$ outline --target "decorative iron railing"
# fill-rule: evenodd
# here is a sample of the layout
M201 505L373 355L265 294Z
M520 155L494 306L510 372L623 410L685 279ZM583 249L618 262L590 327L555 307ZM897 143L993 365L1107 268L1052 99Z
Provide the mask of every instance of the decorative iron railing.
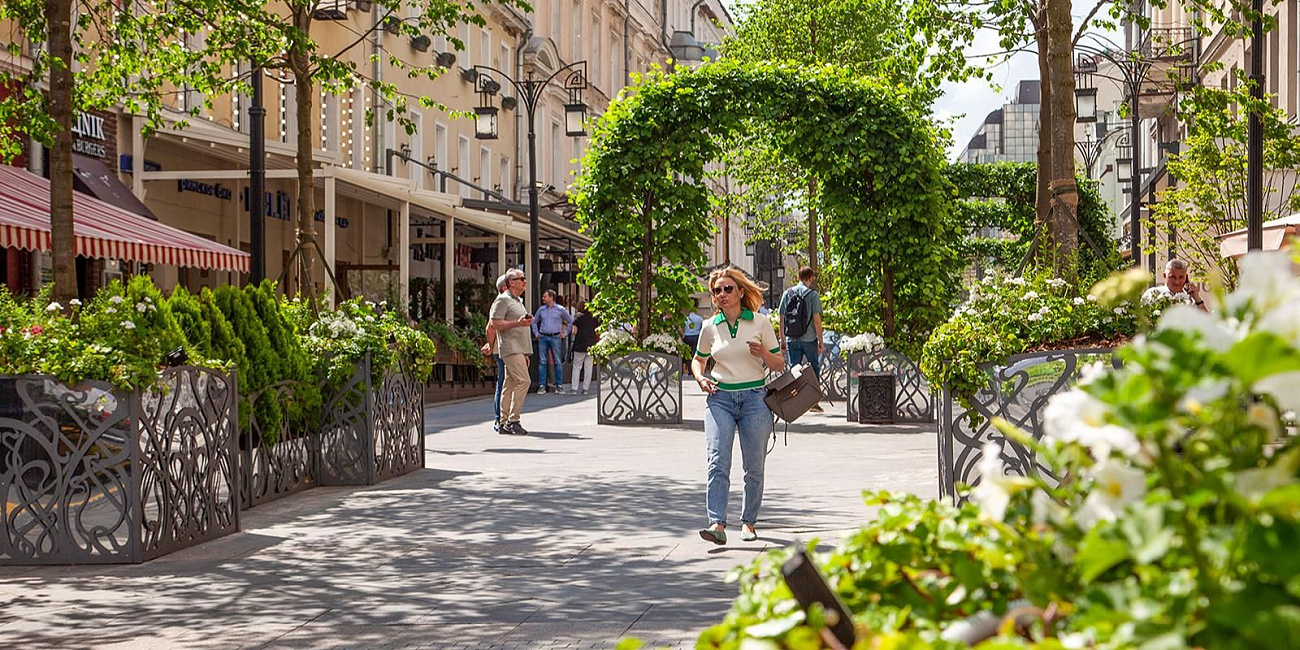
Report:
M255 417L241 435L241 508L248 509L315 486L318 445L316 439L305 426L295 426L286 412L279 422L274 444L264 443L269 437ZM250 411L256 412L256 405L262 400L273 400L280 404L287 404L295 399L299 382L283 381L266 388L250 396Z
M988 385L970 398L969 407L959 404L955 396L945 386L939 428L938 462L940 496L958 500L956 484L978 485L980 478L978 467L985 443L991 441L1001 443L1005 474L1022 476L1037 475L1055 479L1052 469L1041 464L1029 449L1000 433L990 422L993 417L1003 418L1038 439L1042 436L1042 410L1051 397L1072 387L1082 365L1096 361L1103 361L1120 366L1111 348L1089 348L1036 352L1012 356L1004 365L987 367Z
M904 354L886 348L876 350L855 352L850 355L845 372L848 381L847 400L847 416L849 421L858 422L858 383L861 376L868 373L886 373L894 376L894 422L907 423L922 423L935 422L935 395L916 363Z
M648 424L680 424L682 420L682 360L678 356L652 352L638 352L601 362L597 380L598 423L621 425Z
M353 375L340 387L325 390L322 424L318 433L319 457L317 477L321 485L368 485L424 467L423 386L400 366L383 374L376 392L369 355L357 364Z
M0 527L0 564L75 564L140 562L237 531L239 524L239 459L237 453L237 395L235 377L201 367L177 367L160 372L158 385L146 391L122 391L102 382L86 382L70 388L52 377L33 375L0 378L0 502L4 509Z

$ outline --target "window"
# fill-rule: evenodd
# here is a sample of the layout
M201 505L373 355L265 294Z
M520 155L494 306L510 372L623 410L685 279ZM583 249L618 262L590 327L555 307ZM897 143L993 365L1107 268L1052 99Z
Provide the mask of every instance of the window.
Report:
M349 149L351 157L351 166L355 169L363 169L367 158L369 144L368 140L369 136L366 126L365 115L366 100L364 86L354 90L349 100L349 124L350 128Z
M496 66L499 69L513 75L513 60L512 60L509 46L502 42L500 45L500 58Z
M458 139L458 156L457 165L452 172L461 178L468 178L470 175L470 139L461 135ZM460 196L470 198L470 187L463 183L458 183Z
M590 60L593 64L598 66L601 60L602 50L602 41L601 18L600 7L597 7L592 16L591 45L591 51Z
M466 69L472 68L474 64L472 57L471 34L469 22L460 23L458 39L461 41L462 57L462 67Z
M499 160L499 169L496 188L509 199L514 199L513 187L509 184L511 168L509 159L503 156Z
M435 125L435 138L433 155L434 159L433 166L442 171L447 171L449 166L448 151L448 131L445 125L439 123ZM443 176L438 178L440 184L439 188L440 192L444 186L441 185Z
M565 176L566 166L564 165L563 156L564 149L562 139L564 137L560 122L556 120L552 122L550 143L551 145L551 184L557 188L561 188L565 186Z
M391 148L395 150L400 149L397 142L396 129L397 121L387 119L386 114L388 105L386 104L381 109L385 115L376 116L376 120L382 120L382 145L376 142L376 158L374 159L380 173L388 173L380 163L386 163L384 156L386 155L386 149ZM398 171L397 163L402 161L394 158L393 175Z
M584 14L582 10L581 2L579 0L573 7L571 16L572 40L570 54L570 59L575 61L583 58L582 38Z
M433 48L435 53L440 53L449 51L446 34L440 29L439 33L433 38Z
M610 69L610 78L609 95L612 97L622 88L624 79L620 76L621 60L623 47L620 36L614 35L611 41L610 57L609 71Z
M410 159L419 162L424 162L423 131L423 115L416 111L411 111L410 118L415 126L415 133L410 136ZM413 163L407 163L408 170L411 179L417 189L424 189L425 183L426 170L421 165Z
M478 64L483 65L491 65L490 32L486 29L481 29L480 33L479 54Z
M557 0L551 3L551 12L548 26L550 33L559 33L561 21L561 8L562 2Z
M575 172L580 169L581 163L581 159L584 153L583 138L579 137L571 138L572 146L572 155L570 167ZM566 185L572 182L575 177L571 176L566 180Z
M491 178L491 151L486 147L481 147L479 157L479 175L476 182L481 188L492 189ZM485 200L488 197L484 196Z

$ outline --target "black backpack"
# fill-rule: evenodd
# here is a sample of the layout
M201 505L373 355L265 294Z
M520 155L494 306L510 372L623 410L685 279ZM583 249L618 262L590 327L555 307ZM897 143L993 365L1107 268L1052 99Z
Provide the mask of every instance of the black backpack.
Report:
M789 290L782 322L782 334L789 338L797 338L803 336L807 331L811 319L808 313L807 292L797 292Z

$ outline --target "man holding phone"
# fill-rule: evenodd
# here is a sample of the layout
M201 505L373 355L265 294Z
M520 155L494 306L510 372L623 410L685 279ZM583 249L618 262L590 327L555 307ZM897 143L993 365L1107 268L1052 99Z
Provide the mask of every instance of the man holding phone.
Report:
M527 431L520 424L521 411L530 383L528 368L528 358L532 350L530 331L533 318L520 300L527 282L525 273L518 269L511 269L505 274L506 290L495 299L490 310L491 323L497 334L499 352L505 367L505 383L501 398L500 433L512 435L527 435Z
M1189 281L1187 263L1179 259L1171 259L1167 262L1163 275L1164 283L1148 289L1143 295L1143 301L1148 302L1167 297L1186 302L1203 311L1209 312L1200 293L1200 287L1194 282Z

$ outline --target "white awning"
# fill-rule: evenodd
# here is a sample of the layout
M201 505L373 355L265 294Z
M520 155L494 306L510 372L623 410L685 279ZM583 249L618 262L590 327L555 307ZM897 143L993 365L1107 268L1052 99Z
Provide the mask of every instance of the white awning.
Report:
M527 225L519 222L509 215L464 207L458 195L414 188L411 180L341 167L334 167L327 170L332 172L335 178L346 183L381 195L391 200L410 203L418 209L451 218L492 233L501 234L524 241L529 240L529 230Z

